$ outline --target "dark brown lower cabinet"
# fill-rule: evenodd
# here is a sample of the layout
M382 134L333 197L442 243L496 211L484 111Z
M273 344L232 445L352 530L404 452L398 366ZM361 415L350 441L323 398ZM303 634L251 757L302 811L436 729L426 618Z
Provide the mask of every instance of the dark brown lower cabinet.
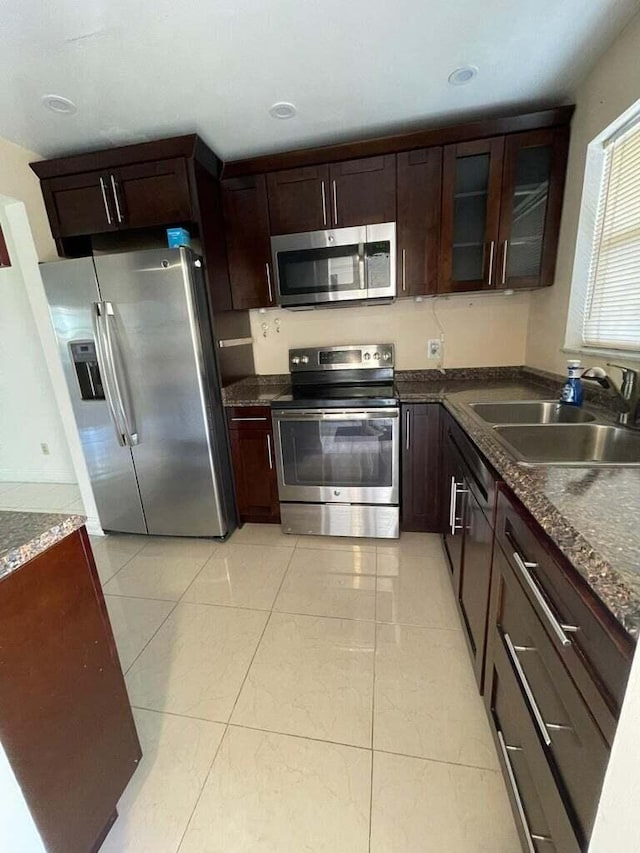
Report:
M228 410L228 422L235 484L236 500L240 522L280 523L280 516L271 415L270 407L236 407Z
M440 473L441 453L440 418L441 406L437 403L430 404L404 404L401 409L402 425L401 429L402 451L402 531L442 532L442 503L440 491L441 477Z
M485 516L475 495L469 479L466 479L466 504L463 518L464 530L464 551L460 566L457 596L467 638L472 656L476 678L482 690L487 622L490 588L493 542L493 528Z
M485 682L485 701L525 850L568 852L588 849L617 719L617 707L622 699L624 674L629 672L634 646L619 628L607 624L610 616L586 585L571 577L572 568L564 565L544 533L536 529L534 520L504 487L499 493L493 558Z
M114 640L85 528L71 534L0 581L0 740L48 853L90 853L97 848L116 816L116 805L137 766L141 752Z
M484 461L448 413L443 413L443 446L444 468L443 489L448 495L447 507L449 514L444 535L444 544L452 575L453 588L473 663L475 676L481 692L483 688L487 617L490 590L495 490L497 477Z

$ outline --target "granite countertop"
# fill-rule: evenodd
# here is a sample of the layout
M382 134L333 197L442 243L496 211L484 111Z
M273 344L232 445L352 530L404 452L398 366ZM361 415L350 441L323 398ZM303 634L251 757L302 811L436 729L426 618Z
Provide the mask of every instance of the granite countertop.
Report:
M499 444L491 427L477 417L469 406L469 402L534 399L556 399L558 387L557 377L551 383L543 373L522 370L520 374L456 379L430 377L424 380L400 378L396 384L402 402L442 402L504 481L512 490L560 550L626 630L636 640L640 634L640 484L640 469L619 467L570 467L522 466ZM602 423L613 420L612 411L598 407L605 398L596 393L586 405Z
M14 571L84 525L86 519L82 516L51 513L40 513L13 511L0 511L0 580Z
M290 385L289 374L279 375L255 376L240 380L223 388L223 402L225 407L252 406L263 406L268 405L279 396L290 392Z
M500 368L448 370L444 374L437 371L396 371L396 387L401 402L441 402L455 418L503 480L512 490L578 572L632 637L637 640L640 633L640 468L568 468L519 465L497 441L490 425L480 420L469 406L469 402L533 399L556 399L562 378L539 371L517 367ZM280 394L289 391L287 375L256 377L236 383L225 390L225 405L267 405ZM611 410L599 406L612 403L606 393L587 385L585 389L586 403L603 422L613 417Z

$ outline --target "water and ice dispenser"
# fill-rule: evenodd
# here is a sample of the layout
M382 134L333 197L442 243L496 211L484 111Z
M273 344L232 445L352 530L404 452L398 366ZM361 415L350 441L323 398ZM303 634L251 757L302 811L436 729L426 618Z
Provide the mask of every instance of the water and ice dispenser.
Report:
M74 341L69 344L72 362L77 377L82 400L104 400L105 396L97 358L96 349L94 341Z

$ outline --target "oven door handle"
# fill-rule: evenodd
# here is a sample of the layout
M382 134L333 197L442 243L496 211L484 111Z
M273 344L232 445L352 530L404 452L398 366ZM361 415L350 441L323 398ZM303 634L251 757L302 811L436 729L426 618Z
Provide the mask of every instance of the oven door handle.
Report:
M279 411L272 412L273 418L282 421L288 420L303 421L329 421L362 420L391 419L399 417L399 410L394 408L387 409L382 408L374 410L355 410L328 412L289 410L281 412Z

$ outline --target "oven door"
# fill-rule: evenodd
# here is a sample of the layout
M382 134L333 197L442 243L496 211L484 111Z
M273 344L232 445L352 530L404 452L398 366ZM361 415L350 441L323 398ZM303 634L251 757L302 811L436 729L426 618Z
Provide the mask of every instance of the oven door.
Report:
M399 408L380 408L376 409L346 411L285 409L272 412L276 441L276 462L280 501L327 503L397 504L399 497Z
M278 304L291 307L369 299L395 298L395 222L372 226L347 228L272 237L271 242Z

